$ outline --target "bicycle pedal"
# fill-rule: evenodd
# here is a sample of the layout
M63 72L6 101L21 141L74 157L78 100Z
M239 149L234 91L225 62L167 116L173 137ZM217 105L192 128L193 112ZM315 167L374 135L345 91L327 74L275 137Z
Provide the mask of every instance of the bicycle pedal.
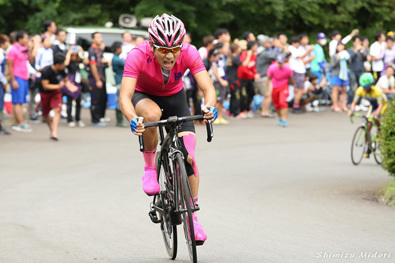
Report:
M162 221L161 219L158 219L157 215L155 211L156 210L152 210L149 212L149 216L152 222L156 224L159 223L163 222Z
M205 241L195 241L196 245L196 246L200 246L204 244Z

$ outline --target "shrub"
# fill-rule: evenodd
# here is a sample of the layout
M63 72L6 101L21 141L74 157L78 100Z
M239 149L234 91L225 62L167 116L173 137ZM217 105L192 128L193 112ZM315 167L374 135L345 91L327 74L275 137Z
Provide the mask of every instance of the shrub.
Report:
M395 177L395 99L388 102L388 109L386 114L384 115L381 128L381 136L380 145L382 156L382 161L383 159L382 165L385 170L387 170L390 175Z

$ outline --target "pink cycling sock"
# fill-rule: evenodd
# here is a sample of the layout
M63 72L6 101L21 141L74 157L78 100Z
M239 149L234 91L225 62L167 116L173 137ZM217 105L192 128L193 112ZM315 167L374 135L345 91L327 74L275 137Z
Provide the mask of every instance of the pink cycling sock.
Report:
M146 166L151 167L155 166L155 157L156 149L152 151L144 151L143 154L144 159L145 163Z
M295 109L299 109L300 107L300 105L298 104L293 104L293 108Z

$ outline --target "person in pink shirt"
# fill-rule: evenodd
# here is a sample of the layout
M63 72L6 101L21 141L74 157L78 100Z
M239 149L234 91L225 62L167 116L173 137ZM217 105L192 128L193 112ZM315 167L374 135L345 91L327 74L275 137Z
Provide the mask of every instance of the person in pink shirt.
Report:
M171 116L186 116L190 115L182 80L185 71L189 69L203 93L205 101L204 113L205 119L214 119L218 113L214 106L217 100L215 90L201 58L196 48L183 42L186 31L183 22L175 17L165 14L154 18L148 30L150 41L146 41L133 49L126 58L119 101L121 110L130 123L131 129L134 135L144 135L145 149L143 156L145 162L143 180L143 190L148 195L154 195L159 193L160 187L158 183L155 162L155 154L158 142L158 133L156 128L144 128L144 124L138 121L138 117L143 117L145 122L151 122L166 119ZM198 197L199 175L194 156L194 152L196 140L193 122L187 122L182 125L179 135L185 159L185 164L193 196L196 204ZM208 237L197 220L196 213L194 211L193 218L196 241L204 242Z
M267 71L268 80L267 78L267 87L269 87L271 80L272 86L272 95L273 103L279 117L278 125L285 127L288 126L287 122L288 104L286 100L289 94L289 82L295 87L293 76L293 71L289 66L285 64L285 56L281 53L277 58L275 63L271 64Z
M13 109L15 119L15 123L11 128L16 131L27 132L31 132L32 130L24 121L24 117L22 105L27 103L26 97L29 91L28 73L28 69L27 65L29 56L29 51L27 45L29 40L28 35L25 31L19 31L16 35L16 41L10 50L7 55L7 63L10 76L11 90Z

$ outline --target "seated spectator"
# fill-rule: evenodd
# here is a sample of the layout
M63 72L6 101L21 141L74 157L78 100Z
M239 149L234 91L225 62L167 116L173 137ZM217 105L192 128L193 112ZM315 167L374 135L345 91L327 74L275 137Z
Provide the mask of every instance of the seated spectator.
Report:
M376 85L383 93L385 99L387 100L395 98L395 83L394 74L394 70L392 66L387 66L385 71L386 73L385 75L380 77Z
M320 83L319 78L316 74L310 73L306 75L306 79L305 83L304 94L302 97L301 105L302 107L306 107L307 111L313 111L313 108L308 104L320 99L321 99L324 87L326 86L326 79L323 75ZM319 112L318 105L315 105L317 106L314 110Z

